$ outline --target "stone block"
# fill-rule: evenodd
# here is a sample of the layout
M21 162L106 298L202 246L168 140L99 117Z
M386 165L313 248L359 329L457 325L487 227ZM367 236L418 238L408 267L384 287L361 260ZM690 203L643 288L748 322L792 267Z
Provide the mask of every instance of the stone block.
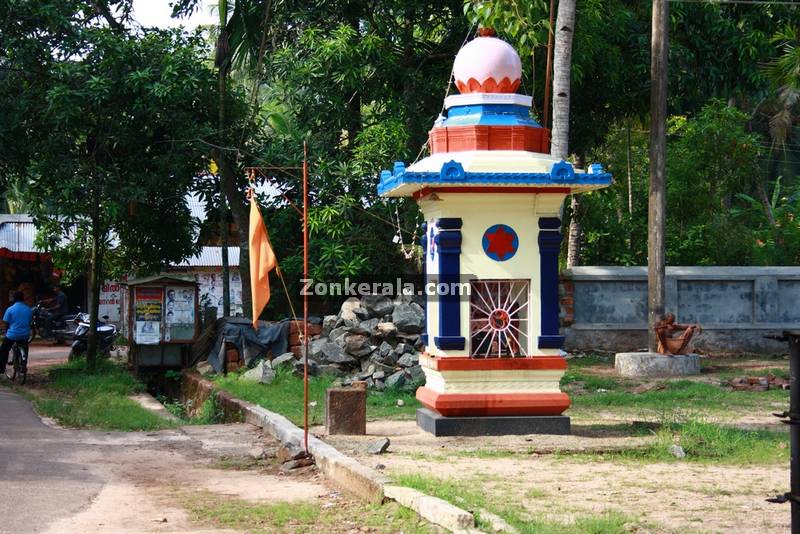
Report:
M641 352L630 352L626 353L617 353L615 359L615 369L618 374L629 377L648 377L692 375L699 374L701 369L699 356L695 354L675 356L668 356L657 353Z
M547 434L567 435L571 433L570 417L561 415L557 416L497 416L475 417L447 417L427 408L422 408L417 410L416 418L417 424L421 429L438 437L443 436L487 436L510 435Z
M366 435L366 401L367 393L366 388L360 387L350 388L331 388L326 391L325 421L328 434Z

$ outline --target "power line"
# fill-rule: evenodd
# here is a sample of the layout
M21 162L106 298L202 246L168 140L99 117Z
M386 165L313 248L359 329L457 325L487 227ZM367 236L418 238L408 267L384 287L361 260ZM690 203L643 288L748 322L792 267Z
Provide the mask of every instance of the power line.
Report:
M667 0L671 3L689 3L712 4L720 5L729 4L763 5L766 6L774 5L793 6L800 6L800 1L786 0Z

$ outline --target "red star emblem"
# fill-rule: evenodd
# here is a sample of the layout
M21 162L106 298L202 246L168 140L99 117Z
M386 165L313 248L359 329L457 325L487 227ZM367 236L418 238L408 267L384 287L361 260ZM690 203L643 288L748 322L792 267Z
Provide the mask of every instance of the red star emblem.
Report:
M502 261L511 256L516 252L516 249L513 242L515 238L515 235L506 231L503 226L498 226L494 232L485 234L485 236L489 243L488 247L486 247L487 254L494 254Z

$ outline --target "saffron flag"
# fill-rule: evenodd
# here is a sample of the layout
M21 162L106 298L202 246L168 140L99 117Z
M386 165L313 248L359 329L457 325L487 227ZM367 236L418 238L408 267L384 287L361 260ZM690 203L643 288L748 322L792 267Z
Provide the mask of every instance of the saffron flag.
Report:
M276 267L277 262L269 241L268 233L259 208L255 199L255 195L251 195L251 200L249 224L249 255L253 324L256 328L258 318L270 299L269 272Z

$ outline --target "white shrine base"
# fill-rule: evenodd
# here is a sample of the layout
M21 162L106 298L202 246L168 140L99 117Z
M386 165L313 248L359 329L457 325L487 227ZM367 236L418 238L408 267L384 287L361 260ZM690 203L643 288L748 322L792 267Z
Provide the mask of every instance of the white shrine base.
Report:
M696 354L673 356L664 355L657 353L641 352L617 353L615 357L615 370L620 376L635 377L653 377L693 375L701 373L700 356Z

